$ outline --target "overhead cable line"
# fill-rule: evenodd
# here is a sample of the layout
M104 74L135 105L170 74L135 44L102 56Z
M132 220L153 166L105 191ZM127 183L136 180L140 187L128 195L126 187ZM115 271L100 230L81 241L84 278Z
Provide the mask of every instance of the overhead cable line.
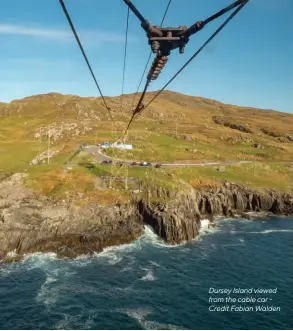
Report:
M84 58L86 62L92 76L104 103L105 106L109 114L112 121L114 121L114 120L110 112L110 109L107 104L101 90L96 78L94 74L91 66L85 52L77 33L69 14L67 10L63 0L59 0L61 6L69 24L77 42Z
M121 101L120 110L122 113L123 100L124 88L125 76L126 60L127 52L128 36L129 20L129 16L130 10L128 6L127 13L126 25L125 40L124 54L123 69L122 87Z
M174 75L156 94L147 104L146 106L142 106L142 102L145 95L150 82L148 78L144 90L135 110L134 111L132 116L130 120L124 133L125 136L134 118L138 115L150 105L166 88L192 61L221 31L234 17L250 0L245 0L247 1L242 1L242 4L238 5L238 7L219 27L207 41L195 52L192 56ZM208 19L210 21L215 19L222 15L236 6L236 2L230 6L214 15Z
M150 61L152 53L152 51L151 50L147 61L142 75L138 86L135 94L132 101L132 105L133 105L135 98L138 92L144 77ZM160 24L161 28L163 24L165 19L171 3L172 1L173 0L169 0L169 1L166 8L162 19Z

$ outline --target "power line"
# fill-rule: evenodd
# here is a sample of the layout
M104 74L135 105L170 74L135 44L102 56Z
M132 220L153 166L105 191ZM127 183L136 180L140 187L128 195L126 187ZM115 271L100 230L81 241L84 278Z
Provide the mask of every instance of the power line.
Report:
M132 106L134 102L134 100L138 92L144 77L149 64L150 59L151 59L152 52L151 50L148 58L142 75L139 83L135 94L132 101ZM169 0L169 1L165 10L163 17L161 21L160 27L162 27L163 24L165 19L171 3L172 1L173 0Z
M160 25L162 27L163 24L168 11L170 5L172 0L169 0L169 1L164 14Z
M112 121L114 120L110 112L110 108L108 107L104 97L98 83L96 78L94 74L91 66L89 62L83 47L77 33L69 14L67 10L63 0L59 0L61 6L69 24L77 42L85 60L92 76L105 105L106 108L110 116Z
M121 103L120 111L122 112L123 99L124 89L125 76L126 60L127 52L128 36L129 20L129 16L130 10L128 6L127 13L126 27L125 38L125 43L124 54L123 71L122 86Z

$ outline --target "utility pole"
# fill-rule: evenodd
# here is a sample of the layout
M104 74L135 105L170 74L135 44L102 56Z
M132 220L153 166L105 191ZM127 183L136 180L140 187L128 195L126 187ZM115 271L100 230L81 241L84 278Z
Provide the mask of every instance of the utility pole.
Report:
M47 158L47 162L49 165L50 159L50 127L49 125L48 134L48 143Z
M95 146L97 143L97 136L98 130L96 130L95 141Z
M39 152L39 156L41 154L41 150L42 138L42 127L40 127L39 132L40 137Z

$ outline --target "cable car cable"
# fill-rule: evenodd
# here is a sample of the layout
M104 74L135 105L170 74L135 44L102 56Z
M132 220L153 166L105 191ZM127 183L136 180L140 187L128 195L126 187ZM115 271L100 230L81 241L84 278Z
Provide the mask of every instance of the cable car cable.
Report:
M91 66L85 52L77 33L69 14L67 10L63 0L59 0L61 6L68 22L74 35L77 42L85 60L92 76L100 94L103 100L105 106L109 114L112 121L114 121L114 120L111 114L110 109L107 104L101 90L96 78L94 74Z

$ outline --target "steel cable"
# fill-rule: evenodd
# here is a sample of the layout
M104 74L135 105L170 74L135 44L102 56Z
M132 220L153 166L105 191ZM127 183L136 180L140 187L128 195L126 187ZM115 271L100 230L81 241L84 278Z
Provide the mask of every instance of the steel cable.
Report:
M109 114L112 121L114 121L114 120L111 114L110 109L107 104L101 90L96 78L94 74L91 66L85 52L77 33L69 14L67 10L63 0L59 0L61 6L69 24L77 42L85 60L89 69L93 79L96 85L101 96L105 106Z
M125 38L124 57L123 68L122 86L122 88L121 101L120 110L122 113L123 99L124 90L125 76L126 63L127 51L128 38L129 20L129 16L130 10L128 6L127 13L127 14Z

